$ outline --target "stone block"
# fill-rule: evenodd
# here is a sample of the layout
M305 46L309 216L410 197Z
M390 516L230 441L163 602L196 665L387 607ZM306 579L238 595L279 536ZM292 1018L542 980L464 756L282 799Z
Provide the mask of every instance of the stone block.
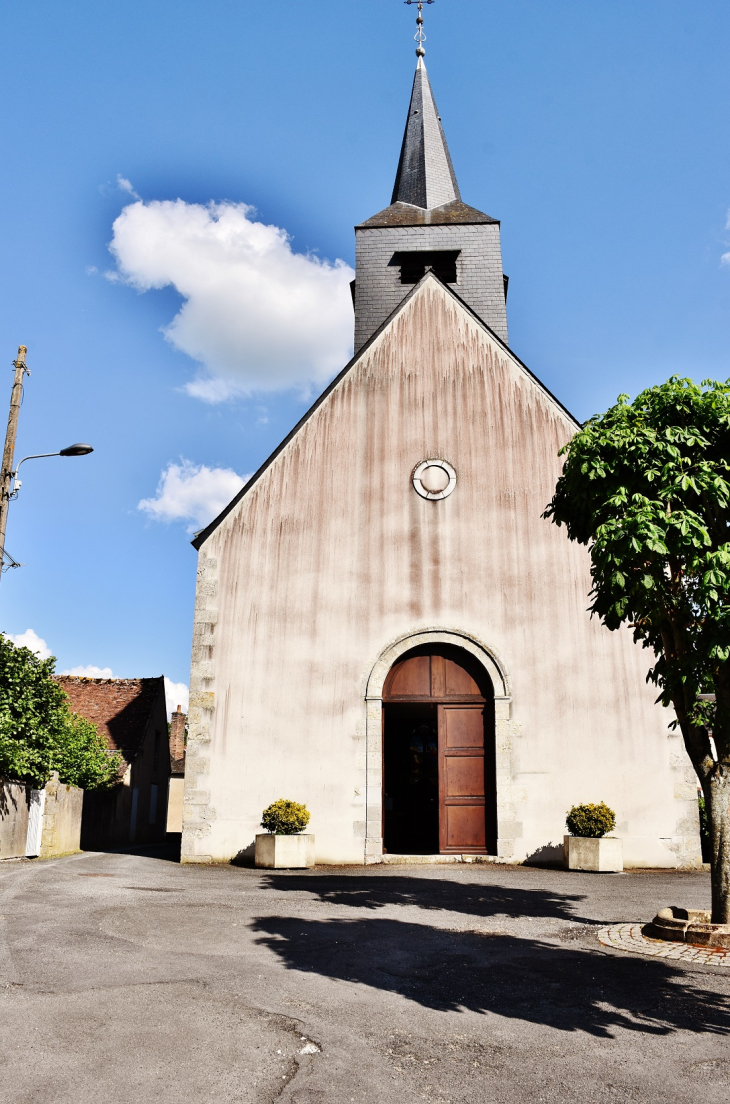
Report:
M208 805L210 801L210 794L208 791L194 790L186 787L184 794L184 804L193 806Z
M383 843L382 838L376 837L371 837L366 839L365 846L365 853L368 858L380 860L383 853Z
M564 855L565 867L569 870L595 872L623 872L623 857L622 840L616 837L591 838L570 836L564 836Z
M315 838L313 834L283 835L266 833L255 835L255 866L267 869L290 869L309 868L315 866Z

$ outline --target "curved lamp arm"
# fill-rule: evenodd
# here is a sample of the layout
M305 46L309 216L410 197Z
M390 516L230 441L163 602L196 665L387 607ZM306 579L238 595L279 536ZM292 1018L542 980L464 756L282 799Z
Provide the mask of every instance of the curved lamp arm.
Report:
M57 453L41 454L36 454L27 456L21 459L18 463L15 469L12 474L14 478L17 474L21 465L26 461L32 459L38 458L42 458L61 455L57 451Z
M35 454L24 457L20 460L12 474L15 477L21 465L26 461L32 459L59 456L80 456L87 455L95 450L89 444L78 443L67 447L57 452L45 454Z

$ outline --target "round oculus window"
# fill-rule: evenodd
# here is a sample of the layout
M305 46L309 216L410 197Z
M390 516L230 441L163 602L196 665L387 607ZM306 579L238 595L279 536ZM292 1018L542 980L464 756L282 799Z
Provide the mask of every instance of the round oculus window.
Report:
M450 464L441 459L427 459L420 463L414 470L412 476L413 487L420 496L426 499L433 500L443 499L452 493L456 485L456 471Z

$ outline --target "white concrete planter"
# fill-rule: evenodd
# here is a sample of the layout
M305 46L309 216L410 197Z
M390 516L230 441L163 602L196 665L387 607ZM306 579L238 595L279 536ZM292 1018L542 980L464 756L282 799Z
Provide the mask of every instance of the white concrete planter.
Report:
M315 866L314 834L280 835L267 833L255 835L255 866L270 869L293 868L307 868Z
M579 871L602 872L623 872L622 839L614 837L588 838L565 835L564 840L564 860L566 869Z

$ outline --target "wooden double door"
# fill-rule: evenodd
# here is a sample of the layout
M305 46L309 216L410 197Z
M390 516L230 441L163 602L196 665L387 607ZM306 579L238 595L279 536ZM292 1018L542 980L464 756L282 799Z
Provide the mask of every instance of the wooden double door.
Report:
M383 830L385 851L399 853L496 853L496 797L493 690L484 671L469 653L455 647L415 649L402 657L391 670L384 689L384 823Z

